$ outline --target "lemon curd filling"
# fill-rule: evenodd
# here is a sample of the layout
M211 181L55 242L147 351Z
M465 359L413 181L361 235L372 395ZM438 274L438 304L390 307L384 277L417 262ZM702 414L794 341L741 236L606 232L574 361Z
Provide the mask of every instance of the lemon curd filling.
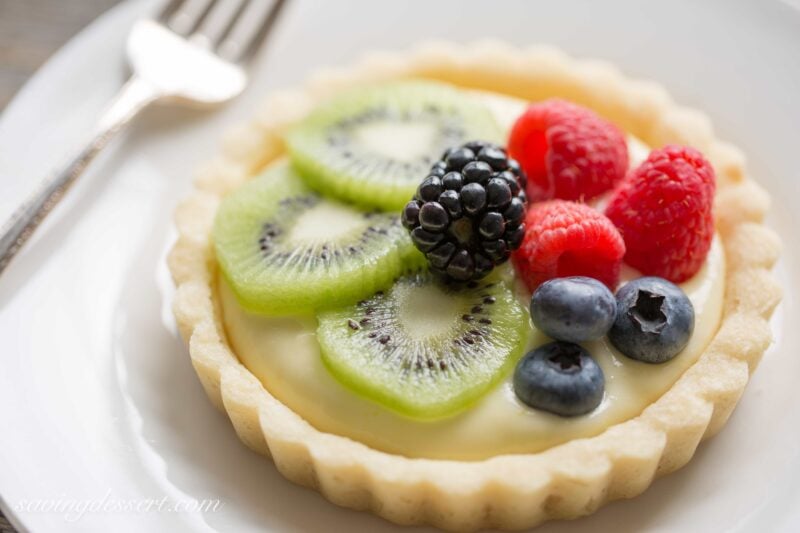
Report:
M696 323L690 343L681 354L664 364L653 365L632 360L618 353L605 338L584 344L603 370L605 377L605 396L599 407L590 414L572 418L564 418L524 406L514 393L510 374L476 403L452 417L434 421L420 421L407 418L357 395L338 382L324 366L316 338L316 321L314 317L265 317L249 313L241 307L225 281L220 276L217 286L228 341L241 361L262 383L269 392L319 430L348 437L379 450L406 456L460 460L475 460L506 453L533 453L573 439L597 435L606 428L635 416L661 396L702 353L717 330L721 318L725 275L724 255L719 238L715 238L704 266L693 278L680 285L695 307ZM524 106L524 102L501 96L480 94L503 128L509 128ZM632 166L646 156L647 148L632 138L629 143ZM549 340L532 326L526 348L531 349ZM526 309L530 295L517 283L520 300ZM639 275L628 269L622 279L631 279ZM512 268L504 267L505 275L513 276ZM327 219L335 218L336 213L325 213Z

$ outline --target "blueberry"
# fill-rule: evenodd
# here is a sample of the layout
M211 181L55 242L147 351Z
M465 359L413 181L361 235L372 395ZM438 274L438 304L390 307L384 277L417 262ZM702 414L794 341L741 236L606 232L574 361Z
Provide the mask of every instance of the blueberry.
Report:
M680 288L667 280L656 277L643 277L629 282L617 291L617 317L608 335L611 342L619 351L630 358L649 363L663 363L678 355L688 344L694 328L694 310L691 302Z
M461 172L464 176L464 180L468 183L476 182L477 183L484 183L489 180L493 172L491 167L488 163L480 161L471 161L464 166Z
M418 187L416 196L419 200L426 201L435 201L442 191L442 183L440 178L436 176L427 176Z
M469 183L462 188L460 192L461 203L464 210L469 214L475 214L484 208L486 204L486 191L483 186L478 183Z
M421 226L426 230L433 232L441 232L448 226L449 221L447 212L443 206L437 202L433 201L424 203L419 212L419 221Z
M613 294L604 284L592 278L580 276L557 278L545 282L536 289L531 300L530 309L532 321L537 328L551 338L575 343L602 338L607 333L614 323L617 311L617 304Z
M419 203L413 200L406 204L401 216L401 223L409 230L414 228L419 225L419 214L420 210Z
M467 148L458 148L448 152L445 159L448 170L455 170L459 171L470 161L474 160L475 156L474 152Z
M574 416L589 413L601 403L604 392L604 374L599 366L584 348L579 345L567 342L556 341L541 346L525 355L518 363L513 376L514 391L519 399L528 406L563 416Z

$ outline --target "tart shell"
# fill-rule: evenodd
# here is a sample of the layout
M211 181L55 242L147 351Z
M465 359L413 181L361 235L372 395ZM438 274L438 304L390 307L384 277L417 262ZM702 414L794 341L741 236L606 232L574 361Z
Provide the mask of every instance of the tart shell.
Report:
M192 363L211 401L228 415L240 439L252 450L272 458L278 470L291 481L317 490L335 504L374 513L399 524L428 524L452 531L484 528L523 529L551 519L569 519L588 514L610 500L633 497L644 491L655 478L678 469L691 459L700 441L717 433L725 424L772 338L768 320L781 298L781 289L769 271L779 256L780 239L762 223L770 202L765 191L745 175L743 154L735 147L716 138L705 114L675 104L663 88L651 82L629 79L605 62L575 60L550 47L516 48L495 41L470 44L428 43L405 53L373 53L350 68L318 71L303 88L271 94L253 121L230 132L224 139L222 154L200 170L195 182L196 190L175 212L179 237L168 258L177 291L173 307L182 336L188 341ZM344 88L392 79L417 77L439 80L468 88L483 89L534 101L557 95L591 108L653 147L675 142L695 146L709 158L717 171L716 222L725 249L727 268L723 317L717 334L700 357L665 394L636 417L610 427L595 437L573 440L536 454L502 455L475 462L417 459L385 453L338 435L320 432L265 390L260 381L241 364L227 342L216 293L216 266L210 232L220 199L285 152L281 138L286 126L303 117L317 102Z

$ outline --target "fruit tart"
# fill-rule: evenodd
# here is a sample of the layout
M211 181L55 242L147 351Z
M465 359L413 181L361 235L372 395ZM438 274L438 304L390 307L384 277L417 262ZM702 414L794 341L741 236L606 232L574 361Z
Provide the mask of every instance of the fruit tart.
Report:
M176 210L179 237L168 259L177 287L174 310L197 374L212 402L226 413L246 446L270 458L288 480L316 489L335 504L372 512L399 524L430 524L445 529L518 528L589 514L607 501L637 496L657 477L686 465L701 441L722 429L772 338L768 320L781 296L770 270L778 255L779 239L761 222L769 207L768 195L745 174L742 152L715 137L706 115L677 105L657 84L627 78L606 63L574 60L551 48L520 49L485 41L474 45L428 44L403 54L375 53L351 68L319 72L304 88L273 94L251 122L227 135L222 154L199 172L194 194Z

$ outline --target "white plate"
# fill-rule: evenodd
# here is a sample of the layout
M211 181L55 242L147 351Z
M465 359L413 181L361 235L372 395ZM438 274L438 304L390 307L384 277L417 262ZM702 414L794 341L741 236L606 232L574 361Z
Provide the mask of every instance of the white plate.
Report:
M149 110L119 144L100 158L0 280L0 492L5 510L17 524L34 531L359 530L400 530L370 515L343 510L282 479L269 461L244 449L224 416L214 410L201 391L169 311L172 288L163 258L174 236L170 221L174 205L189 190L191 170L215 150L220 129L244 119L266 90L299 82L314 66L347 62L366 49L403 47L423 38L471 39L490 35L518 43L549 42L578 55L610 59L630 74L662 81L679 101L708 110L722 136L747 149L752 174L772 192L776 204L770 222L783 234L787 246L778 272L788 292L774 322L778 337L724 432L703 446L687 468L658 482L640 498L612 504L587 519L545 526L540 531L666 530L697 531L748 530L800 530L800 418L797 394L800 365L795 286L798 282L797 206L800 192L797 90L800 86L800 15L796 1L732 2L464 2L460 0L401 2L295 0L290 4L246 94L219 113L202 113L162 108ZM128 2L99 19L51 60L6 110L0 123L0 217L5 218L25 193L78 140L123 78L122 45L130 21L151 7L152 2ZM173 503L213 497L223 503L215 512L120 511L113 506L164 498ZM36 507L59 504L110 505L107 510L65 513Z

